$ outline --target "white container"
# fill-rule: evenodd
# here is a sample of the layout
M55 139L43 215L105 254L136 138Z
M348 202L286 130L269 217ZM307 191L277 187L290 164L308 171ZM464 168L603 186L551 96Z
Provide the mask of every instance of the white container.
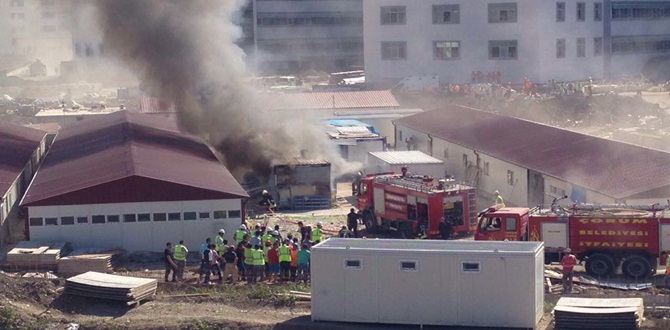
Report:
M542 242L498 242L376 239L349 239L331 238L313 247L311 255L312 287L312 321L358 322L400 324L534 328L542 317L544 296L543 276L544 247Z
M371 173L394 172L400 175L402 167L407 167L409 173L422 176L427 175L436 179L445 177L446 168L443 161L417 150L410 151L391 151L369 152L368 157L368 165L366 169L366 173Z

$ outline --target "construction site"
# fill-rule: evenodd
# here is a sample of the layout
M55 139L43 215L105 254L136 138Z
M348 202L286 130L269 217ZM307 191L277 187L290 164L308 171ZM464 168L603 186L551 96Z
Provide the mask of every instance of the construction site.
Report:
M558 67L539 70L535 80L519 76L517 41L489 41L483 74L457 40L434 42L433 59L445 62L431 74L407 61L407 43L381 41L380 60L370 60L370 51L380 46L367 44L363 69L363 36L379 26L416 24L403 6L390 6L338 4L321 13L316 5L292 14L286 1L165 2L124 0L60 3L10 1L12 25L0 22L0 39L31 56L0 55L0 252L0 329L134 330L281 329L670 329L670 77L663 57L616 62L640 49L667 51L667 39L606 39L607 54L585 51L601 37L577 38L576 62L585 57L594 65L558 66L565 57L566 39L556 40L557 54L542 59ZM626 4L597 3L574 7L579 20L627 17ZM363 28L332 44L327 37L302 45L297 37L282 45L282 38L298 36L298 30ZM462 4L432 5L432 25L459 23ZM517 20L517 3L488 5L489 24ZM634 15L666 20L670 4L645 2ZM51 38L34 38L12 24L27 18ZM639 74L615 76L617 65L647 63ZM272 54L290 49L325 59ZM74 26L39 25L57 18ZM565 21L565 2L557 3L557 14ZM392 28L365 38L380 38ZM33 21L30 9L43 14ZM383 69L397 64L397 73Z

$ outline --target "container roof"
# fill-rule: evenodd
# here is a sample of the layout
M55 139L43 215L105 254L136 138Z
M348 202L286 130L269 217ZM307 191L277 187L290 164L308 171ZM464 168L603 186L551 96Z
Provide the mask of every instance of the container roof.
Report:
M389 164L394 165L426 164L443 164L443 161L417 150L410 151L393 151L371 152L369 154Z
M507 252L536 252L543 247L543 242L491 241L473 241L451 240L419 240L397 239L382 239L330 238L314 246L313 249L336 250L353 250L360 251L364 250L383 251L431 251L442 252L446 251L455 252L482 253Z
M58 197L71 193L132 177L141 177L189 187L206 192L214 199L226 198L245 198L249 196L227 169L218 160L206 144L198 138L180 132L174 122L167 119L124 111L120 111L111 114L90 117L61 129L22 201L22 205L58 205ZM124 196L105 196L98 203L120 200L125 200Z
M259 102L262 108L270 110L298 110L321 109L345 109L368 108L398 108L400 104L389 90L382 91L361 91L339 92L319 92L297 93L265 93L259 94Z
M7 122L0 121L0 191L3 196L11 185L18 177L30 160L32 156L39 147L41 142L47 133L43 131L30 128Z
M563 180L618 199L623 199L644 192L670 185L670 153L621 142L609 140L525 120L496 114L466 107L453 105L443 109L429 111L395 120L395 123L497 158L507 162Z

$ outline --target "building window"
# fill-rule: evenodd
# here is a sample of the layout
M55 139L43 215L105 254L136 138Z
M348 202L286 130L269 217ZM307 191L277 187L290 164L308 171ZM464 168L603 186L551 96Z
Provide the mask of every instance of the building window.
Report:
M154 213L153 216L153 221L165 221L167 220L167 216L166 213Z
M241 211L239 210L232 210L228 212L228 217L231 218L240 218L241 216Z
M585 3L583 2L578 2L576 8L576 17L577 21L585 21L586 14Z
M118 215L108 215L107 218L107 222L110 223L116 223L120 222L120 216Z
M398 141L403 141L402 131L400 130L398 130Z
M556 5L556 21L559 22L564 22L565 20L565 2L557 2Z
M10 3L10 7L24 7L24 0L11 0Z
M624 54L647 53L661 53L670 51L670 36L666 35L667 36L653 37L623 37L613 38L612 43L612 54Z
M168 221L180 221L181 219L181 213L177 212L171 212L169 213L168 214Z
M137 222L137 215L135 214L124 214L123 217L123 221L126 222Z
M510 217L505 219L505 230L508 231L516 231L517 227L516 226L516 218Z
M432 44L434 45L434 58L438 60L455 59L460 57L460 41L436 41Z
M209 219L210 217L210 213L208 212L199 212L199 218L202 219Z
M471 272L480 272L480 262L462 262L462 264L461 271L464 272L470 273Z
M433 24L458 24L460 21L460 5L457 4L453 5L432 5L433 20Z
M406 6L381 6L381 25L404 25L406 22Z
M358 270L362 269L362 261L358 259L345 259L344 264L344 268L347 269L354 269Z
M514 185L514 172L510 170L508 170L507 173L507 184L510 185Z
M51 225L52 226L57 226L58 224L58 218L52 217L46 217L48 218L44 218L45 224L47 226Z
M670 19L670 5L667 1L661 2L641 2L632 4L630 2L612 3L611 16L613 20L645 20Z
M576 46L577 44L576 55L578 57L585 57L586 53L586 43L585 38L577 38L577 41Z
M196 220L197 218L197 212L184 212L184 220Z
M517 59L517 40L493 40L489 42L489 59Z
M564 39L557 39L556 44L556 58L565 58L566 52L566 40Z
M78 216L77 219L77 223L80 224L86 224L90 221L88 221L88 217L86 216Z
M227 217L227 212L222 210L218 210L220 211L214 211L213 214L214 219L226 219Z
M402 41L403 42L381 42L381 60L406 60L407 57L406 52L406 46L407 48L406 42Z
M463 166L466 167L467 167L469 162L468 161L468 156L467 154L463 154L462 157Z
M445 160L449 158L449 152L448 148L444 148L443 155L443 157Z
M599 56L602 55L603 42L603 38L601 37L595 37L594 40L594 54L595 56Z
M602 21L603 6L601 2L595 2L594 5L594 21Z
M40 2L42 6L51 6L55 5L55 0L41 0Z
M75 221L75 218L72 216L67 216L65 217L61 217L61 225L74 225Z
M550 192L552 195L561 197L566 195L565 192L565 190L552 185L550 185Z
M483 174L486 176L489 176L489 173L490 163L485 161L484 164L483 170Z
M149 213L141 213L137 215L137 221L140 222L146 222L150 221L151 217Z
M29 221L30 226L43 226L43 218L39 218L35 217L37 218L30 218Z
M104 224L105 222L105 218L107 218L103 215L93 215L91 218L91 223L94 224Z
M412 260L402 260L399 262L400 270L403 271L418 271L418 261Z
M489 23L512 23L517 21L517 3L492 3L488 5L488 19Z

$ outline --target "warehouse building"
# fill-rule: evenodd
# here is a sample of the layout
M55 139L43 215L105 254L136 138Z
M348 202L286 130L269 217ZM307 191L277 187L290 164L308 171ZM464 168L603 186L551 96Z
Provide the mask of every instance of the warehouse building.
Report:
M452 106L406 117L394 121L396 128L395 136L397 149L402 151L405 147L404 141L411 139L415 148L445 161L447 172L456 178L478 187L480 194L491 194L498 189L508 204L525 206L551 203L554 197L567 196L572 200L592 203L667 204L667 199L670 195L670 153L621 142L604 139L516 118L503 116L462 106Z
M19 221L18 203L22 197L48 147L47 136L46 132L6 122L0 121L0 158L3 162L0 166L0 190L2 197L0 208L0 247L4 246L13 234L22 234L22 228L16 228Z
M368 0L363 3L366 83L396 82L405 77L437 74L443 84L472 82L472 72L493 73L500 72L501 82L520 83L524 76L535 82L544 83L551 79L566 81L586 79L590 76L596 79L639 75L649 60L670 54L670 1L636 1L614 0L554 1L528 0L504 1L488 0L484 1L446 0L421 1L385 0Z
M28 213L27 232L31 241L64 241L73 243L77 247L121 247L129 251L162 251L166 242L184 240L190 250L196 251L205 238L214 237L219 229L224 228L230 241L234 230L242 223L244 204L249 196L203 141L198 138L180 133L173 121L157 117L121 111L109 114L91 117L61 129L21 203Z

